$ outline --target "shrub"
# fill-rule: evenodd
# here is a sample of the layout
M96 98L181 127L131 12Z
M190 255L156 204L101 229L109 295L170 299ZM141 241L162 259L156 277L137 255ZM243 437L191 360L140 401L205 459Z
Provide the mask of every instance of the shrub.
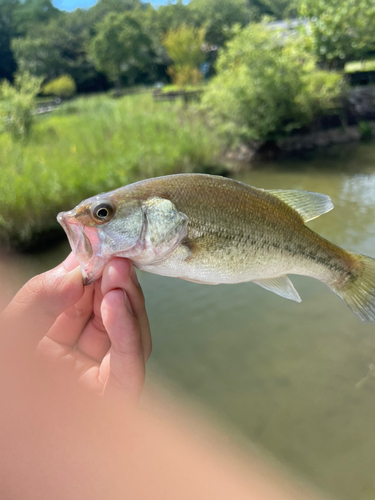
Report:
M205 56L202 52L201 47L205 37L205 30L196 28L184 24L177 29L168 31L163 40L163 44L167 50L168 56L172 59L174 64L168 68L168 73L171 77L173 83L177 85L198 84L202 79L203 75L199 72L198 67L204 60Z
M57 96L61 98L69 98L73 96L76 92L76 85L73 79L70 75L63 75L50 81L43 86L42 91L43 95L52 95Z
M253 24L241 31L237 29L234 37L220 53L217 65L217 75L208 86L202 100L203 105L221 128L233 139L263 141L276 139L310 122L315 116L333 106L343 87L343 77L339 74L317 69L315 56L306 50L303 38L295 36L286 37L285 32L270 29L262 24Z
M35 97L39 92L42 78L35 77L26 72L16 75L13 87L6 79L0 84L0 131L8 131L14 139L27 138L30 132L33 120L33 116L32 112L35 107Z
M173 66L172 66L167 69L168 76L170 76L174 84L175 85L184 87L189 86L196 86L202 82L203 76L201 72L196 68L192 68L188 66L180 66L177 72Z

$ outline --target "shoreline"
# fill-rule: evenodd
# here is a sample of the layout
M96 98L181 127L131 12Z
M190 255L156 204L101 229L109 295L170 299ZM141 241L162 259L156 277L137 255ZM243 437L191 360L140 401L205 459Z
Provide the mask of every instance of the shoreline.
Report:
M223 162L229 172L235 172L251 167L252 160L260 161L275 160L287 157L295 153L312 152L319 149L341 144L345 144L355 142L370 142L374 140L375 136L375 121L366 121L366 131L369 135L365 137L360 124L356 125L337 127L305 133L296 133L286 138L280 139L276 141L269 141L261 145L252 145L240 144L237 148L229 149L223 153Z

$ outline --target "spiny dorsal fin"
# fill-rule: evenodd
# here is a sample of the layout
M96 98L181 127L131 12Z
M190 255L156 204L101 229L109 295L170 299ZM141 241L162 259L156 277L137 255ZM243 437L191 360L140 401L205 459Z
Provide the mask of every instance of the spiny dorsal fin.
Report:
M329 196L323 194L305 191L293 190L268 190L268 192L287 204L292 208L298 212L305 222L312 220L327 212L335 208Z
M279 277L268 279L254 281L252 282L256 284L283 297L297 302L301 302L301 298L290 280L287 275L284 275Z

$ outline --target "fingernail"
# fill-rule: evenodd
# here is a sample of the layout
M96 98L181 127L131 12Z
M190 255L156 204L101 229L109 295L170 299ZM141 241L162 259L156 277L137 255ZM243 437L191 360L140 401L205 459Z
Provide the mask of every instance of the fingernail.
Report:
M82 282L83 285L83 280L82 273L80 267L76 267L70 271L65 275L65 279L70 281L74 281L80 279Z
M79 266L79 264L73 252L71 252L63 262L62 264L65 270L69 272L73 270Z
M133 316L134 316L134 313L131 305L126 292L127 291L123 290L124 294L124 303L125 307L129 313Z

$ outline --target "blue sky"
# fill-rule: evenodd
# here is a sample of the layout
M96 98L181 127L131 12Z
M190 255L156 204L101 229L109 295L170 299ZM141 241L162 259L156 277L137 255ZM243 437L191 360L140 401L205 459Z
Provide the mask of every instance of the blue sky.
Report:
M52 0L53 5L61 10L65 10L70 11L74 10L77 8L88 8L95 4L97 0ZM149 0L151 4L155 6L168 3L168 0Z

